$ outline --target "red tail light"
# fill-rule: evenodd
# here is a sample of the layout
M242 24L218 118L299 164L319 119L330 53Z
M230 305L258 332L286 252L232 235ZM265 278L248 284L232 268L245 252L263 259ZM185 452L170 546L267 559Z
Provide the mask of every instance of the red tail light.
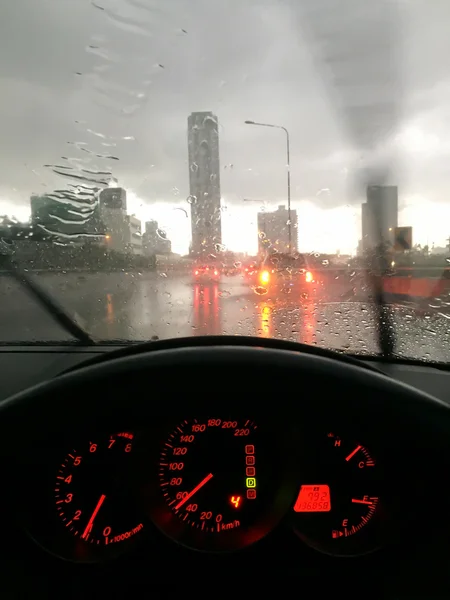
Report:
M310 271L306 272L305 277L306 282L309 283L313 282L313 275Z
M219 274L217 270L215 270L214 273L215 277L216 276Z

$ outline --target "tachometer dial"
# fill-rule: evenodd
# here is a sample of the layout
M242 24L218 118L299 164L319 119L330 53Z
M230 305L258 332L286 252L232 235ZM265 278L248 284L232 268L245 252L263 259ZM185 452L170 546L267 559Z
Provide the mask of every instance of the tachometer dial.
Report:
M117 552L118 546L122 550L125 543L135 539L142 532L144 525L133 500L131 474L131 462L134 434L126 432L111 435L95 436L70 450L66 455L57 470L54 487L54 498L56 513L66 535L75 537L70 553L75 560L91 560L105 557Z
M56 508L60 518L69 532L86 543L105 546L122 542L131 538L142 530L143 525L135 516L129 502L130 490L123 485L129 463L128 457L133 448L133 433L120 433L87 442L83 447L70 451L64 459L56 476L55 493Z
M299 466L301 480L293 507L295 526L298 535L311 545L328 553L340 555L351 555L360 554L374 549L377 545L377 528L370 527L377 516L380 503L380 486L376 461L367 448L360 444L342 439L333 433L329 433L309 454L314 458L307 464Z
M157 503L154 516L156 522L168 535L193 548L207 550L233 550L249 545L266 535L271 530L271 525L281 518L283 497L280 481L282 468L278 468L276 456L272 455L261 431L254 421L246 419L199 418L180 422L164 442L160 452L159 469L159 492L162 503Z
M73 446L67 446L68 432L62 432L47 442L47 448L41 451L36 464L30 463L27 487L22 489L19 498L19 511L25 515L24 526L35 541L51 554L75 562L95 562L106 561L119 555L126 551L145 535L148 522L140 504L142 491L144 486L141 460L142 448L140 437L139 445L134 433L126 431L76 435L72 431ZM33 497L33 502L29 502L28 489L38 490Z

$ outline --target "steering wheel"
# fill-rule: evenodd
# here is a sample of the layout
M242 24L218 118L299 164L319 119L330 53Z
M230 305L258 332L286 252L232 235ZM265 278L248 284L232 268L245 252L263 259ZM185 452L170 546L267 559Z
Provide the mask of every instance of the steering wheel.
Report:
M282 341L230 336L166 340L133 346L103 355L55 378L28 389L0 403L0 422L4 436L35 435L37 422L47 422L50 428L90 426L108 426L108 422L136 422L181 411L209 412L215 403L226 402L226 409L278 416L288 412L289 418L312 419L325 415L331 420L351 422L375 432L395 432L395 439L418 445L424 441L447 445L450 431L450 408L443 402L426 393L391 378L376 369L332 351Z

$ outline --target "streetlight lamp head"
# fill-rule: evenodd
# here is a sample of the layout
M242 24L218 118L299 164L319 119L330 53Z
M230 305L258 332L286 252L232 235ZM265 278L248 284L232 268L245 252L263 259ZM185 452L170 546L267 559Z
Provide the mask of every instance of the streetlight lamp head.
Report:
M254 125L255 123L256 122L249 120L247 120L243 123L248 124Z

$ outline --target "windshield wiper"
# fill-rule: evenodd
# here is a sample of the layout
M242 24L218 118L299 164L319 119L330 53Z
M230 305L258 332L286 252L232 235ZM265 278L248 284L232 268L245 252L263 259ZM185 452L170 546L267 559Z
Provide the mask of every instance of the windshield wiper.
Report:
M368 185L385 185L392 177L392 167L395 162L392 152L382 160L376 154L400 127L403 111L403 77L404 71L398 47L398 31L402 29L401 12L395 3L382 3L367 14L353 9L360 4L355 0L343 0L340 4L340 11L331 25L328 18L329 3L320 0L314 3L299 3L299 25L305 38L311 42L316 67L325 89L330 93L330 103L340 117L348 138L362 160L357 164L356 190L359 198L366 193ZM387 255L383 241L381 217L377 213L373 243L378 247L370 249L373 254L368 261L368 282L371 286L374 300L378 342L384 358L395 357L396 341L392 312L385 301L381 279L390 271L386 267Z
M379 241L377 249L373 252L372 263L368 265L368 278L374 301L378 340L379 347L384 358L392 359L395 355L396 341L395 328L390 308L385 301L383 289L383 278L388 274L389 270L387 255L385 244L379 235ZM377 231L381 233L381 229L377 227Z
M95 341L91 337L83 328L79 326L76 322L54 298L49 294L12 260L11 256L8 252L8 242L0 238L0 268L5 270L30 293L45 310L59 325L82 345L95 345Z

